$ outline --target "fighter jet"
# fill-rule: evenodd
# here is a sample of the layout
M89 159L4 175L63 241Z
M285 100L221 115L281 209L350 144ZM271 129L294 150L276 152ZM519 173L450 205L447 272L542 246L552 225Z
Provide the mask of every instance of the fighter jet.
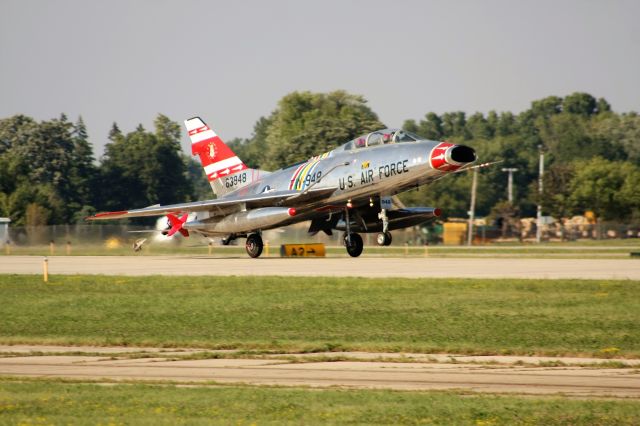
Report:
M473 166L477 153L470 147L447 142L431 141L400 129L385 129L362 135L330 151L273 172L248 168L243 162L201 118L195 117L184 121L192 144L192 155L199 157L216 199L168 205L158 205L132 210L100 213L86 219L97 220L166 215L169 227L163 232L170 237L178 232L187 238L192 231L207 237L221 237L225 245L238 238L246 238L246 251L251 258L259 257L263 249L262 231L310 220L309 233L313 235L321 231L329 235L335 230L344 231L344 244L349 255L356 258L363 252L363 241L359 233L379 233L376 240L379 245L390 245L392 240L390 231L416 225L440 216L441 209L433 207L393 208L391 196L430 183L446 175L485 165Z

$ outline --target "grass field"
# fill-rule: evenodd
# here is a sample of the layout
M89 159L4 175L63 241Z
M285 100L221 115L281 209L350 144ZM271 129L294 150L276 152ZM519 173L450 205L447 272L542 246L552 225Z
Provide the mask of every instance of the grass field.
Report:
M37 276L0 275L0 343L35 343L172 346L303 351L347 350L508 354L586 355L602 357L640 357L640 283L628 281L401 279L286 278L276 277L157 277L55 276L47 285Z
M450 392L409 392L366 390L330 390L314 391L299 389L240 387L181 387L162 385L136 384L105 385L43 381L0 380L0 423L28 425L61 424L233 424L245 425L256 424L437 424L452 425L461 424L478 426L530 424L551 425L637 425L640 421L640 405L637 401L587 400L572 400L561 398L527 398L458 394Z

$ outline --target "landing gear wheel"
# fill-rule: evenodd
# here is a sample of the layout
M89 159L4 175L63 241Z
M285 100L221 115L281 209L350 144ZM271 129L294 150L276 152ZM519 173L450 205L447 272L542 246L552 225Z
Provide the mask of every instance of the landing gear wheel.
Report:
M377 244L381 246L388 246L390 245L392 241L392 237L391 233L387 231L388 232L380 233L377 236Z
M346 249L348 253L351 257L358 257L362 253L363 249L363 241L360 235L356 233L350 233L350 245L349 240L345 234L344 242Z
M258 234L252 234L247 237L245 247L247 252L250 257L255 258L259 257L261 255L263 248L263 242L261 236Z

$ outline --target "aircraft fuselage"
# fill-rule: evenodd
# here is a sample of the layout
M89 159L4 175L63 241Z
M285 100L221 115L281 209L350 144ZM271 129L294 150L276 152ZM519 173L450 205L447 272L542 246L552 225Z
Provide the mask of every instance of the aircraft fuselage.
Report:
M246 237L246 252L252 257L259 257L263 247L261 231L310 220L309 233L313 235L321 231L331 234L332 230L345 230L344 243L349 255L355 257L361 254L364 242L357 232L380 232L376 241L381 245L390 245L392 240L391 230L415 225L440 215L439 208L425 207L392 209L391 196L433 181L473 163L477 157L472 148L447 142L428 141L400 129L384 129L360 136L330 151L274 172L268 172L249 168L199 116L184 121L192 144L192 154L199 157L216 199L167 205L155 205L139 209L99 213L88 220L101 220L166 215L171 224L165 233L170 236L179 233L187 237L191 231L208 236L222 235L224 245L239 237Z

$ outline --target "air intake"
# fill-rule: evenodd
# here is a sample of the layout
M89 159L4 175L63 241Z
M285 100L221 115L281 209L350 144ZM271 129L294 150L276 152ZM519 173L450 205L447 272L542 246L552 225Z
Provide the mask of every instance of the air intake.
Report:
M454 162L460 164L470 163L476 160L476 154L474 149L470 147L462 145L456 145L450 149L447 156Z

